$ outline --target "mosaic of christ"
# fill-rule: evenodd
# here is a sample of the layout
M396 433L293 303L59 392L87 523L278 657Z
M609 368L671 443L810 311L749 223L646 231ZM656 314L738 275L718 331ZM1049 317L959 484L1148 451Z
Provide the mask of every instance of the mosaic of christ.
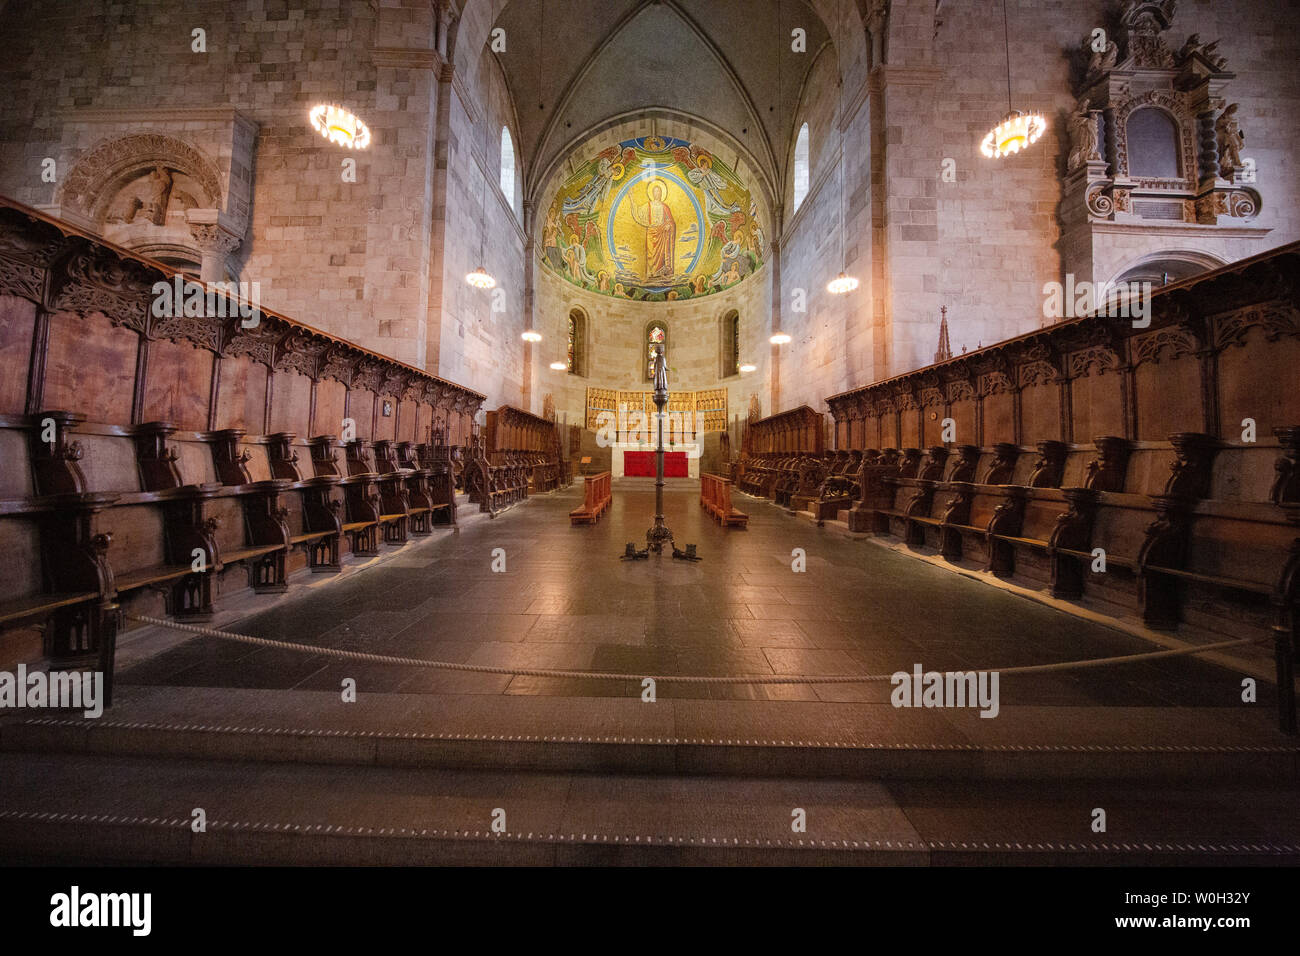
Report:
M765 255L765 237L757 216L757 207L747 188L715 155L682 140L646 136L607 147L575 171L557 190L542 226L543 264L570 282L604 294L648 301L687 299L726 289L758 269Z

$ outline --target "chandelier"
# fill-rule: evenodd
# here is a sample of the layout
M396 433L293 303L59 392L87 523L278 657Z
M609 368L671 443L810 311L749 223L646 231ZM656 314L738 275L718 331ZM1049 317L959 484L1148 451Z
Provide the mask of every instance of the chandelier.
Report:
M995 128L986 135L980 146L983 155L990 158L998 158L1015 153L1035 143L1046 129L1046 122L1043 116L1037 113L1024 113L1018 110L1011 110Z
M371 137L369 127L356 116L342 107L334 104L319 104L310 111L309 116L312 126L327 140L350 149L364 149L368 147Z
M549 364L550 369L556 371L563 371L567 369L567 364L562 361L556 361Z
M848 276L845 272L841 272L837 278L828 283L827 287L827 291L835 295L845 294L852 291L860 285L858 278Z
M534 330L530 329L523 332L521 336L523 340L532 343L541 341L542 337L540 333Z
M769 340L771 344L780 345L789 344L791 341L791 337L788 333L778 332L770 336Z
M1001 120L983 139L980 146L981 153L987 158L999 158L1017 153L1038 141L1047 128L1046 119L1038 112L1026 113L1012 107L1011 80L1011 68L1009 48L1009 30L1007 24L1006 0L1003 0L1004 44L1006 55L1007 97L1008 111Z
M496 279L486 271L484 267L481 266L476 269L465 276L465 281L472 286L479 289L490 289L496 286Z

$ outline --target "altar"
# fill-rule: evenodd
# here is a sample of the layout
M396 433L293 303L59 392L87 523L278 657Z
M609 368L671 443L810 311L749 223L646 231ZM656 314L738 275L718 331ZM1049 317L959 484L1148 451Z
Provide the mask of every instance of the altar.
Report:
M611 470L613 477L655 476L655 447L650 443L621 442L611 446ZM674 445L664 451L664 478L679 477L699 478L700 447L698 443Z

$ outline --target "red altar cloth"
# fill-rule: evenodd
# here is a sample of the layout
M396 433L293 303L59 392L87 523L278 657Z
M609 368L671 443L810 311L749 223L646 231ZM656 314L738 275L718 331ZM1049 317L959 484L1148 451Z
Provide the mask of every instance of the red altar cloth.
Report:
M637 476L648 477L655 477L655 452L641 451L624 451L624 475L631 477ZM686 452L664 452L664 477L688 477L688 464Z

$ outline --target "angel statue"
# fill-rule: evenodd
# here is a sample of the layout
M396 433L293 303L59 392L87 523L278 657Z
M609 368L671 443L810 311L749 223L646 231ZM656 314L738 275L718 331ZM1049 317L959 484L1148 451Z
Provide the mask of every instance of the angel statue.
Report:
M1092 50L1087 70L1088 77L1113 69L1118 61L1118 47L1114 40L1108 40L1104 50ZM1085 40L1085 46L1091 49L1089 41Z
M1225 179L1232 179L1235 171L1243 167L1240 150L1244 145L1244 137L1236 118L1237 102L1227 106L1216 122L1215 128L1217 134L1221 176Z
M1071 116L1069 124L1069 133L1072 145L1067 168L1073 170L1091 160L1100 160L1100 155L1098 150L1099 142L1095 112L1089 109L1090 101L1085 98L1080 101Z

